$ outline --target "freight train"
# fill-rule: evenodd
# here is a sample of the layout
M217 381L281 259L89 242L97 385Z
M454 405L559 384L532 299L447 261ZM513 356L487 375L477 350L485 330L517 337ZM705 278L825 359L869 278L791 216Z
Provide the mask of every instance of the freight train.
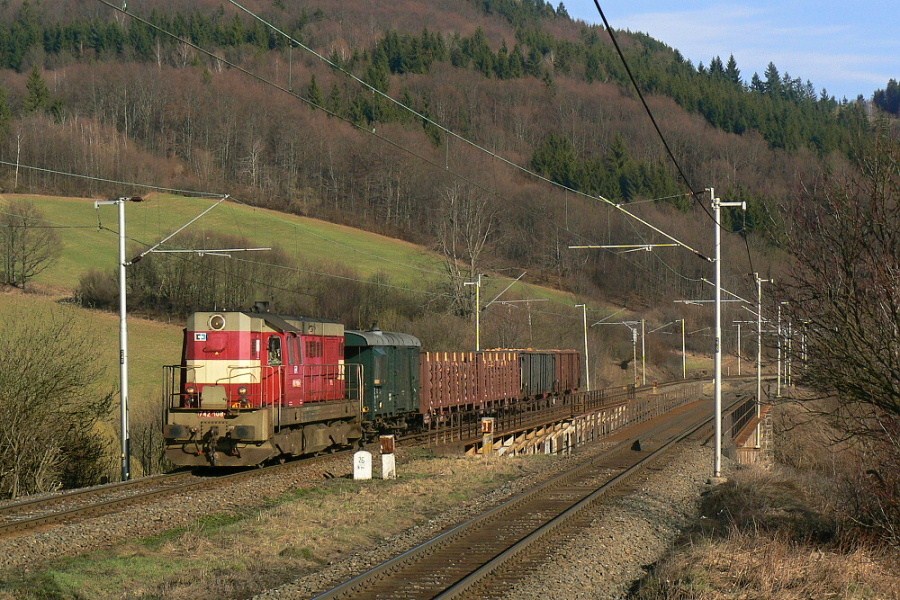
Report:
M195 312L186 321L181 364L165 366L165 453L171 463L181 466L247 466L351 446L381 432L397 432L439 427L453 416L513 409L518 404L534 398L554 397L576 392L580 386L581 358L576 350L487 350L479 352L426 352L416 337L403 333L345 330L342 324L314 319L273 314L261 308L250 311Z

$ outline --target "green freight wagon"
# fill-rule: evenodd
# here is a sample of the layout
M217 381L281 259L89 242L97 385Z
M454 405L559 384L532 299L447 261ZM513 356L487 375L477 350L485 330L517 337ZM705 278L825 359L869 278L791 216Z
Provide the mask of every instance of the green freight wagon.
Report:
M362 365L362 415L363 427L368 433L381 432L401 432L409 428L417 428L422 424L419 412L420 362L421 341L410 334L387 332L375 329L368 331L345 330L345 363Z

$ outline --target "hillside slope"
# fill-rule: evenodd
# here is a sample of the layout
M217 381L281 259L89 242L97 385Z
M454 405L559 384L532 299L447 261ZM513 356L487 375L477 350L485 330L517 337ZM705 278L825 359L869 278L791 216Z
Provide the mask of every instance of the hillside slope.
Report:
M73 195L141 193L128 183L230 194L244 202L357 226L433 247L447 235L446 222L483 215L484 248L477 257L459 252L474 270L516 268L575 292L655 304L685 293L666 279L668 268L696 280L709 267L684 252L662 264L654 258L568 252L572 244L658 242L666 239L614 212L597 195L625 204L694 247L709 246L708 232L695 226L703 217L654 133L604 30L572 21L545 1L405 1L375 5L316 0L300 6L254 1L246 5L260 20L229 4L155 0L122 11L88 3L66 10L20 2L4 4L6 49L0 57L0 78L10 110L9 127L0 127L0 159L23 164L17 176L5 169L3 186ZM861 117L856 107L816 97L806 84L773 73L758 90L735 67L698 69L673 50L644 35L619 32L626 55L695 192L712 185L725 197L750 201L747 216L728 216L730 228L750 231L779 223L770 215L773 199L787 196L825 157L839 158ZM572 190L567 192L510 166L510 161ZM668 207L637 203L662 197L683 211L673 216Z

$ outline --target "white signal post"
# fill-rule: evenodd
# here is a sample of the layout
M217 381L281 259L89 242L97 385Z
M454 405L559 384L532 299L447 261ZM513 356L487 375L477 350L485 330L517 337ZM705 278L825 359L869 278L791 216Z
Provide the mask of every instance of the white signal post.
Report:
M721 207L739 207L746 211L746 202L723 202L714 195L714 188L708 188L714 213L715 279L715 381L714 385L715 395L715 447L714 470L713 476L717 478L721 476L722 422L722 386L721 299Z
M761 416L761 366L762 344L762 312L761 308L762 300L762 283L774 283L774 279L761 279L757 273L753 273L757 284L757 359L756 363L757 383L756 401L757 409L757 417ZM757 440L759 439L757 434Z
M646 386L646 361L645 338L645 319L642 318L640 322L641 324L641 345L642 351L641 355L642 359L641 363L642 367L642 386Z
M470 282L464 282L464 286L468 286L471 285L475 287L476 300L475 301L475 315L476 337L476 352L480 351L480 314L481 310L480 303L480 292L482 275L478 274L476 281Z

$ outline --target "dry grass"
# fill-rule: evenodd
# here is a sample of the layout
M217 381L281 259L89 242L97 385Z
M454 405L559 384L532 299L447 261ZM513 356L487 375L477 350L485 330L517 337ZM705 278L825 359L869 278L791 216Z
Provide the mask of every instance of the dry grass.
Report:
M786 539L782 536L733 530L725 539L705 539L685 548L656 569L655 573L643 583L636 596L642 600L722 599L731 598L744 600L769 599L789 600L798 599L885 599L900 598L896 574L898 565L868 549L860 548L844 551L818 549Z
M337 478L313 488L303 488L257 507L222 507L219 513L207 506L201 512L208 515L186 528L162 532L152 539L137 540L116 548L45 566L30 575L0 585L0 599L6 591L16 598L81 598L104 599L121 598L126 589L128 598L165 598L169 600L233 597L248 597L314 571L356 550L390 543L391 536L428 523L438 515L468 505L483 505L486 494L504 483L534 473L554 457L480 458L436 458L426 456L402 460L398 466L400 477L392 481L374 480L366 483Z
M756 467L737 470L727 482L708 492L700 502L701 518L664 560L634 589L634 597L644 600L667 600L729 598L745 600L766 599L900 599L900 554L897 549L861 526L852 509L866 489L851 486L861 462L858 442L842 441L828 423L795 404L776 407L775 450L778 463L768 470Z

